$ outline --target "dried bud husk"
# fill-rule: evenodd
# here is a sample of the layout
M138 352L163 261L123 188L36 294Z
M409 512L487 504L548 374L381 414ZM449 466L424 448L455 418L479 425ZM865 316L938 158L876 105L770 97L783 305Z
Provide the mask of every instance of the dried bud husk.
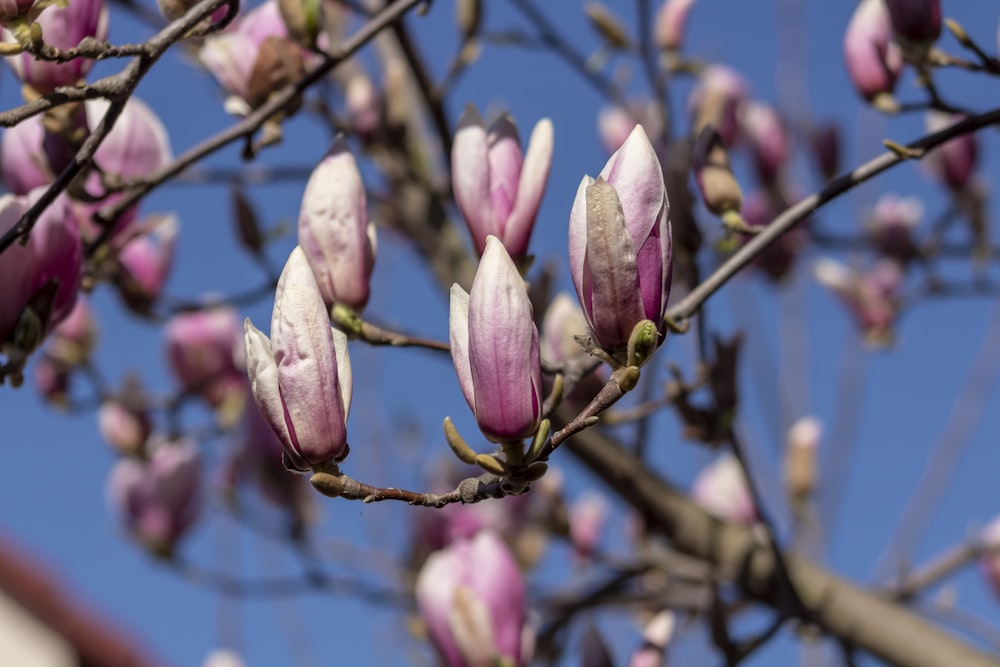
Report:
M289 39L278 37L269 37L261 46L248 83L247 94L247 101L251 108L257 108L267 101L271 94L297 81L305 72L305 63L301 48Z
M255 256L259 256L264 244L264 239L255 210L239 183L234 183L232 189L232 213L240 243Z

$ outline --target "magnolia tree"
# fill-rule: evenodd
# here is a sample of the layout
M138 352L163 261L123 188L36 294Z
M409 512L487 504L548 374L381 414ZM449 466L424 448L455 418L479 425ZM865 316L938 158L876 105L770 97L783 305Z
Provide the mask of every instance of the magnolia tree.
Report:
M105 470L107 505L153 576L251 606L308 596L309 609L237 630L238 607L227 601L209 664L441 664L446 666L764 664L798 655L805 664L1000 665L1000 629L989 622L988 591L1000 589L992 474L955 468L989 415L987 398L1000 369L990 324L966 385L953 388L946 369L967 362L965 333L986 327L977 314L996 293L988 186L978 155L1000 113L988 91L999 76L993 11L926 0L863 0L851 9L785 0L766 17L739 4L680 0L598 3L288 0L158 0L158 9L134 2L7 0L0 4L4 54L22 95L1 112L0 369L4 405L21 406L27 394L85 419L107 447L80 445ZM16 516L31 523L41 497L98 496L101 480L78 473L70 487L40 484ZM189 618L181 603L150 634L183 661L213 648L198 642L175 651ZM231 551L215 557L210 543L262 542L284 556L246 572ZM855 439L889 451L875 482L848 476ZM959 398L935 443L940 418L920 393L939 384ZM864 400L866 358L899 376ZM925 554L922 536L941 510L949 523ZM49 444L46 460L64 461L70 445ZM860 415L873 416L879 436L864 438ZM129 596L106 582L106 605ZM840 507L864 507L841 527ZM2 412L17 434L20 407ZM836 388L807 395L829 375ZM811 58L811 44L837 45ZM996 454L976 459L991 473Z

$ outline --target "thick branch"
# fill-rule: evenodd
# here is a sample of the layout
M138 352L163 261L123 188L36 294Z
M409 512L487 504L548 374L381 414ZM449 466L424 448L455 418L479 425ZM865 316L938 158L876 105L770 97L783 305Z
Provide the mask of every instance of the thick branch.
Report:
M596 429L589 429L573 437L565 446L580 460L668 537L679 551L698 557L726 572L736 573L738 582L750 597L775 607L780 601L780 587L775 559L769 547L757 539L750 528L720 521L706 512ZM1000 661L969 646L893 602L864 590L793 553L785 555L789 576L810 614L809 620L845 643L867 651L890 664L902 667L939 667L943 665L961 665L965 667L998 667Z

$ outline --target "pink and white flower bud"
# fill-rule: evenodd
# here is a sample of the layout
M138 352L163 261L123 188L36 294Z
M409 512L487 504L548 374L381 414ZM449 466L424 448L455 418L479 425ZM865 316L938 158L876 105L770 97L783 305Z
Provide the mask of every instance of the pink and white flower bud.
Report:
M671 284L672 246L668 201L659 160L641 125L634 128L627 141L609 159L597 181L586 175L581 182L570 214L569 237L569 255L572 280L596 344L613 355L625 349L635 326L646 319L654 322L662 334L665 330L664 317Z
M148 231L138 235L125 242L118 252L118 272L115 281L126 304L136 312L147 313L152 305L157 301L169 276L172 265L178 227L176 217L171 214L161 214L149 218L143 226L148 227Z
M271 324L271 339L255 328L248 318L245 322L245 341L247 369L253 395L261 414L281 441L288 461L299 470L307 471L316 466L343 459L348 453L346 422L349 413L352 394L352 375L345 334L330 327L329 317L313 273L303 251L297 247L291 254L278 282Z
M193 441L182 440L174 443L162 441L155 445L148 459L123 458L115 465L109 477L107 491L110 504L119 511L129 531L155 554L168 558L178 542L192 525L200 509L200 463L197 447Z
M489 236L470 294L456 284L451 287L450 316L450 336L452 357L463 393L485 438L497 443L521 441L537 432L541 418L542 390L538 333L532 318L532 307L522 278L503 244L495 236Z
M303 196L298 223L298 239L300 247L312 270L325 304L329 307L337 302L358 311L363 310L370 297L370 281L377 250L375 226L368 221L365 189L356 162L343 137L338 137L310 177Z
M845 33L844 42L845 61L850 78L859 94L882 111L893 112L899 107L891 95L903 65L902 51L892 40L892 26L885 0L861 0L854 12Z
M382 100L370 77L363 72L359 72L350 78L345 88L345 104L352 128L363 138L367 139L372 137L378 129L382 120Z
M103 439L121 454L134 456L139 454L150 435L152 430L152 422L146 410L130 406L120 400L111 399L103 402L98 411L98 428Z
M22 313L32 297L50 281L58 283L48 320L44 323L47 330L67 317L74 307L82 278L82 266L83 256L77 219L68 206L65 197L60 197L43 212L33 227L26 245L15 243L3 253L0 270L0 345L11 340ZM26 197L7 195L0 197L0 236L12 228L28 208L43 193L40 187Z
M733 455L727 453L719 456L698 474L692 486L691 493L692 498L707 511L723 520L741 523L751 523L757 520L757 514L742 467Z
M613 153L621 147L627 139L636 125L641 124L653 143L663 134L663 120L657 104L649 100L637 100L625 106L617 105L608 106L601 109L598 115L598 133L608 153Z
M969 183L978 163L978 147L975 135L970 132L950 140L930 151L922 162L936 178L956 193L964 191ZM938 132L963 120L965 116L936 112L928 112L926 128L929 133Z
M1000 515L991 521L982 531L980 539L984 552L979 562L981 572L996 596L1000 597Z
M870 345L880 347L888 344L894 339L895 325L901 304L904 275L897 262L890 259L881 259L864 273L831 259L821 259L815 264L814 271L817 280L836 294L848 308L865 337L866 342Z
M493 531L481 531L472 540L463 540L430 555L423 565L416 582L417 605L433 644L443 664L449 667L490 667L503 658L520 667L530 659L523 653L522 638L526 615L524 583L515 559L503 541Z
M72 368L61 360L46 353L41 355L35 365L33 376L35 385L42 398L53 407L60 408L66 407L68 403L67 399L72 377Z
M108 10L103 0L74 0L63 7L54 5L47 8L38 16L37 23L41 27L45 43L62 50L76 47L87 36L103 41L107 39L108 29ZM95 61L90 58L77 58L61 63L38 60L26 52L6 59L19 80L44 95L54 92L57 87L75 85L86 76Z
M516 263L521 263L526 256L531 234L545 189L551 164L553 148L553 127L550 120L544 119L538 122L532 132L526 153L522 154L519 134L513 120L507 115L501 116L487 129L475 108L470 105L462 112L452 150L452 178L455 201L467 224L476 252L480 255L484 254L487 237L492 235L500 240Z
M12 127L4 129L0 146L0 177L11 194L24 195L37 187L48 185L54 181L55 176L43 148L45 134L41 114L26 119Z
M661 6L657 16L654 28L654 36L657 46L664 51L680 51L686 35L686 26L691 9L694 4L694 0L665 0Z
M87 297L81 293L78 297L74 307L63 321L57 324L52 333L48 348L50 353L73 366L84 362L88 358L97 338L97 328L94 316Z
M583 558L590 558L599 546L603 530L610 513L609 505L602 495L592 492L581 495L569 508L569 521L570 541L577 554Z
M884 0L889 14L894 35L909 57L917 62L922 62L929 49L941 34L942 20L940 0Z
M749 96L749 88L747 82L735 71L723 65L710 65L700 75L697 84L690 97L689 104L694 120L694 134L698 135L705 126L710 125L716 128L726 146L732 146L737 139L739 130L738 115L741 106Z
M132 97L126 104L112 130L96 152L94 161L106 178L125 181L149 176L171 162L172 153L166 128L152 109L139 99ZM89 175L85 186L89 195L94 201L81 204L88 214L95 213L121 197L121 192L109 192L102 182L102 175L95 171ZM103 100L89 100L86 104L86 119L89 127L94 128L101 122L108 108L108 103ZM122 215L117 222L113 237L120 236L136 218L138 208L138 204ZM86 232L89 237L96 238L102 230L88 221L86 225Z
M246 374L241 332L236 312L228 307L215 308L183 313L173 316L165 326L165 345L168 364L183 390L197 394L203 398L213 407L220 407L233 393L245 391Z
M215 649L204 660L202 667L247 667L239 653L231 649Z
M674 633L676 622L674 613L669 610L664 610L655 615L647 624L644 630L642 646L633 653L629 663L629 667L663 667L666 650Z
M913 239L913 232L923 216L923 206L917 197L899 197L893 194L886 194L879 199L866 220L866 228L882 254L896 260L904 265L919 253Z
M742 132L749 140L757 174L763 183L773 183L790 158L791 150L789 135L784 122L775 109L770 105L750 100L740 108L739 121Z

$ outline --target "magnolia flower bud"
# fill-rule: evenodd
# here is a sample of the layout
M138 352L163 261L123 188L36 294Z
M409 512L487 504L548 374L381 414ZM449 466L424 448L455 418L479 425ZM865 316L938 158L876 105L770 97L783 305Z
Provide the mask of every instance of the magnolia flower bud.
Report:
M593 555L599 545L604 526L609 514L609 505L602 495L591 492L584 494L569 507L569 520L570 540L577 554L585 559Z
M692 168L706 208L711 212L727 221L739 219L739 212L742 205L742 191L731 170L727 151L720 137L711 126L705 126L695 141L692 158Z
M44 400L53 407L61 409L68 405L67 398L70 386L73 369L63 361L46 353L41 355L35 364L33 376L35 385Z
M76 47L84 38L91 37L101 41L106 40L108 29L108 13L104 0L75 0L67 4L50 6L38 16L37 23L42 30L44 42L48 45L64 50ZM86 76L96 60L89 58L80 57L64 62L37 60L27 52L7 59L17 78L43 95L53 93L59 86L73 86Z
M165 343L168 365L183 390L200 396L213 407L219 407L238 392L241 396L245 390L246 375L241 332L236 312L227 306L176 314L165 325Z
M123 455L139 455L152 430L152 422L146 410L138 406L128 405L132 402L127 395L124 400L107 400L102 403L98 411L98 426L101 437L116 450Z
M26 119L11 127L4 129L0 146L0 178L11 193L19 195L25 195L34 188L50 184L56 179L49 159L43 148L45 133L41 115L36 115Z
M245 100L253 110L267 101L272 94L293 83L300 78L305 71L305 56L300 46L287 37L270 36L260 44L255 62L248 81Z
M897 41L902 46L908 60L922 64L926 59L928 51L941 34L942 22L940 0L884 0L891 20L892 29Z
M793 508L800 508L815 492L818 474L817 463L817 452L823 428L815 417L802 417L789 428L786 441L784 468L784 479L786 492Z
M622 356L636 325L646 320L653 321L661 334L665 331L664 316L671 283L672 247L668 200L659 161L641 125L635 127L625 144L612 155L596 181L586 175L581 182L570 214L569 251L571 276L595 343L612 356Z
M638 100L623 106L618 104L602 108L598 115L598 133L608 153L613 153L618 150L627 139L636 125L640 123L654 144L663 133L663 118L657 104L651 100Z
M912 197L902 198L892 194L886 194L879 199L865 221L867 231L877 245L881 253L904 264L918 255L919 251L911 235L923 216L923 206L918 198Z
M449 324L452 356L461 388L482 432L490 441L499 443L521 441L537 432L541 418L542 390L538 334L532 318L532 308L522 279L504 246L496 237L490 236L469 294L456 284L452 286Z
M190 439L171 443L162 441L155 444L148 459L124 458L117 463L110 474L107 491L110 504L119 511L129 531L153 553L168 558L178 542L194 522L200 507L200 462L196 445Z
M176 217L170 213L152 216L146 225L150 230L146 233L140 234L127 241L118 252L118 272L115 278L115 282L125 303L136 312L142 314L148 313L154 303L158 300L171 269L178 227Z
M748 85L739 74L730 68L719 65L713 65L708 67L700 74L696 88L692 92L689 103L694 120L694 131L697 136L707 124L713 126L718 132L726 146L732 146L738 135L738 115L739 109L749 95Z
M739 121L742 132L749 140L757 174L763 183L769 184L775 182L781 170L790 159L791 151L789 135L782 119L772 106L751 100L742 106L739 113Z
M347 111L353 129L363 140L370 140L378 130L382 119L382 100L371 79L364 72L358 72L349 79L344 92Z
M26 19L33 20L45 5L39 0L0 0L0 25L7 26L17 19ZM36 7L41 4L42 8Z
M887 345L894 339L895 322L900 309L904 276L897 262L890 259L882 259L863 273L831 259L820 259L814 266L816 280L833 291L847 306L870 346L879 347Z
M553 130L551 121L543 118L535 127L529 140L527 153L522 156L519 134L511 118L505 114L487 129L475 108L470 105L466 107L460 119L452 151L452 175L455 200L467 224L477 253L483 255L487 237L493 235L500 240L516 263L521 263L527 253L528 244L547 181L553 150Z
M338 137L310 177L303 196L298 225L298 242L314 275L327 308L338 302L360 312L367 305L370 293L369 283L377 250L375 226L368 222L366 194L357 165L343 137Z
M726 453L718 457L698 474L692 486L691 497L706 510L721 519L741 523L750 523L756 520L757 514L743 469L738 461L733 455Z
M814 127L810 133L813 151L819 171L824 179L831 180L839 174L840 164L840 135L838 127L834 122L828 122Z
M443 663L449 667L465 667L500 664L504 658L519 667L528 663L522 643L522 634L525 624L525 594L523 581L515 559L503 541L493 531L483 530L470 540L461 540L427 558L417 578L416 585L417 604L433 644Z
M854 12L845 34L844 41L845 60L849 75L857 91L867 100L879 109L886 112L895 112L899 106L891 96L903 64L901 50L892 40L890 17L884 0L861 0Z
M202 667L247 667L239 653L231 649L215 649L204 660Z
M56 288L49 313L37 313L44 318L41 334L67 317L74 307L82 277L83 256L77 219L63 197L59 197L41 215L31 230L27 244L15 243L4 251L0 266L0 345L13 340L16 327L25 309L34 296L48 284L54 283ZM43 192L45 188L38 188L26 197L0 196L0 236L13 227L28 208ZM40 338L32 342L31 349L40 342Z
M977 165L978 157L978 147L975 135L970 132L951 139L930 151L922 162L935 177L956 193L964 191L968 185ZM928 112L926 125L928 133L934 133L940 131L963 120L965 116L936 112Z
M686 32L686 26L689 14L695 0L665 0L657 16L654 28L654 38L658 47L665 51L679 51L682 47Z
M329 317L313 273L301 248L296 248L291 253L277 285L269 339L247 319L245 323L245 339L247 370L254 398L261 413L281 441L289 464L302 471L344 458L348 452L346 424L352 396L352 375L345 334L330 327Z

